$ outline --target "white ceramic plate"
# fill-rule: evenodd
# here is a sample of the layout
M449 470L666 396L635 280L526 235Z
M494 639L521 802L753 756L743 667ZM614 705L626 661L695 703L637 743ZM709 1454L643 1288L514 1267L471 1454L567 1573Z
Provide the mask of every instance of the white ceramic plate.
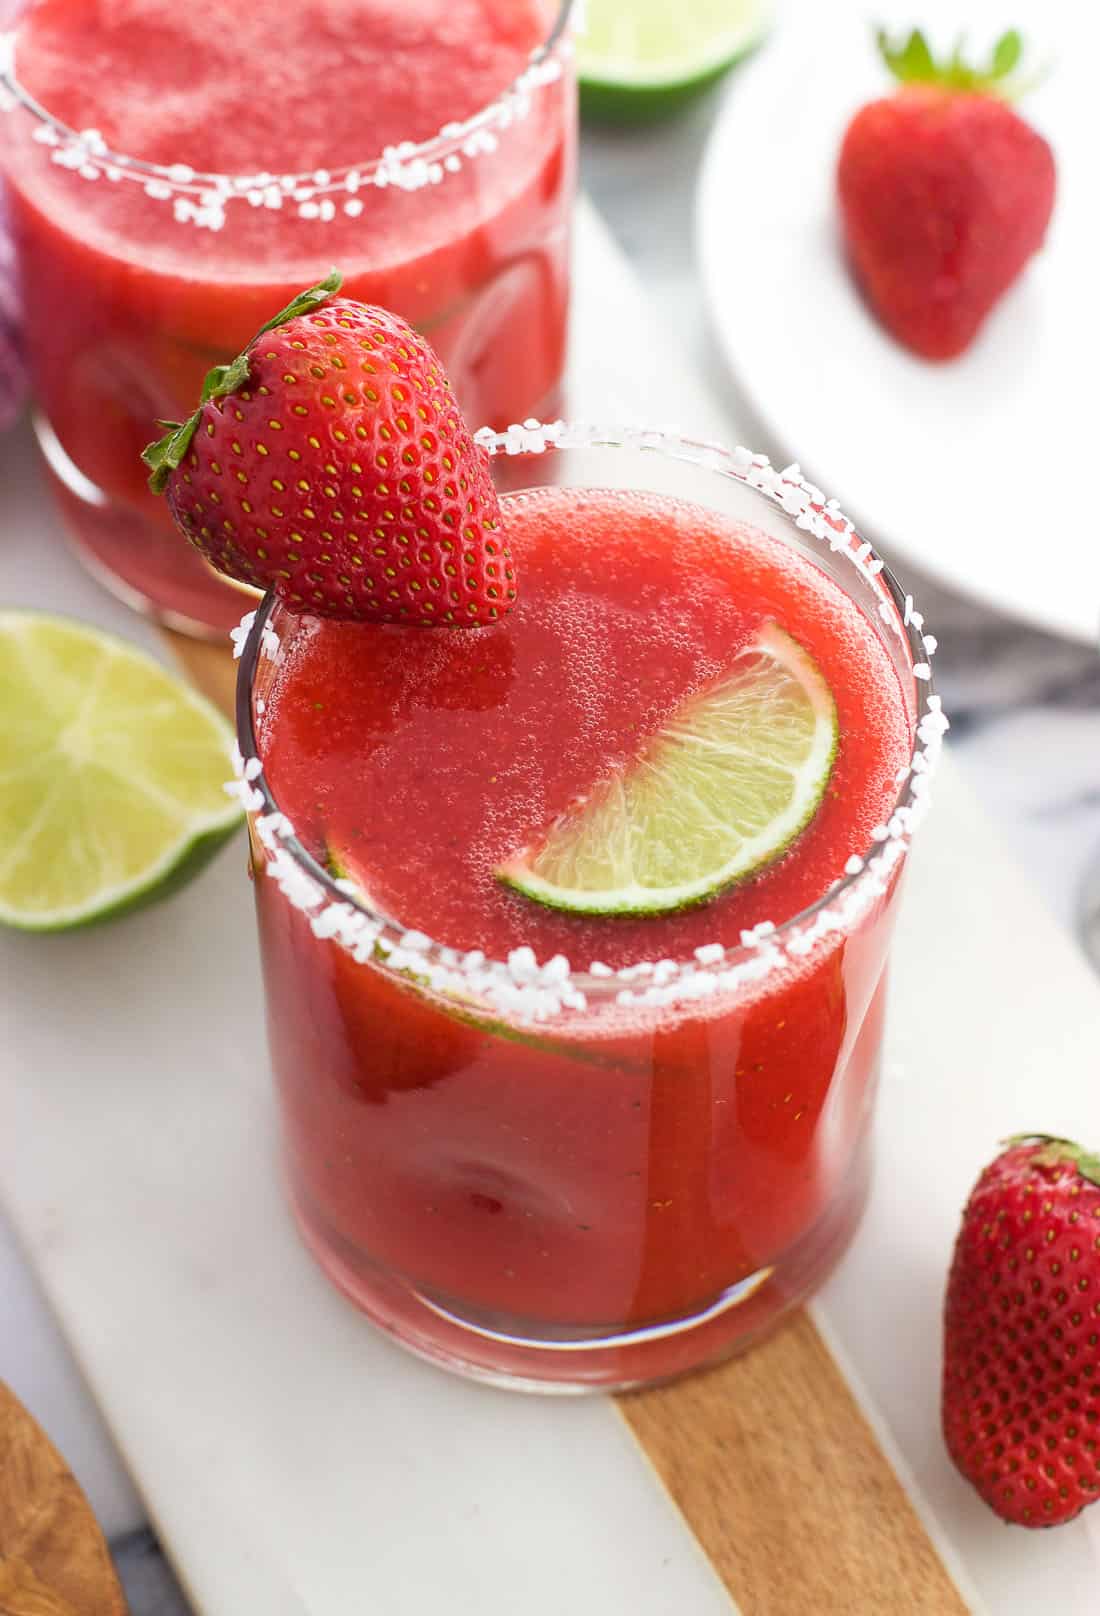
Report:
M702 274L719 342L765 431L887 549L964 593L1058 634L1094 642L1100 629L1100 472L1096 455L1100 415L1100 90L1094 77L1100 54L1100 21L1091 0L880 0L787 0L771 43L734 80L711 140L698 193L698 241ZM880 328L852 285L839 245L834 206L834 164L846 121L861 102L887 92L889 81L874 48L872 22L905 27L919 16L942 44L964 27L983 50L1003 26L1017 24L1053 68L1021 109L1051 141L1060 167L1057 208L1046 246L994 312L973 348L959 360L936 366L908 354Z

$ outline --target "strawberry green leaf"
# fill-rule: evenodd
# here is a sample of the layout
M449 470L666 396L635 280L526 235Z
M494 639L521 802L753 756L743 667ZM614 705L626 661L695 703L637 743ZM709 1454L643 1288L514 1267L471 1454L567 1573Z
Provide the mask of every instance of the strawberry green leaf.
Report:
M1003 79L1011 74L1019 64L1023 51L1022 37L1018 30L1009 30L996 43L993 50L990 78Z
M226 397L247 381L249 370L247 350L229 364L218 365L210 368L204 380L200 402L204 403L213 398Z
M170 429L166 434L143 450L141 458L150 469L149 488L156 494L163 493L172 472L179 467L186 455L199 423L200 412L196 411L186 422L170 424Z
M279 313L261 327L249 345L250 349L261 335L309 312L342 288L342 275L334 268L324 280L299 294Z
M1005 99L1015 99L1028 85L1012 78L1024 55L1023 37L1017 29L1006 30L994 44L988 66L976 67L969 64L965 54L965 39L960 37L948 56L938 61L924 34L915 28L895 43L885 28L876 30L877 48L891 73L900 84L928 84L962 93L995 95Z
M199 408L183 423L157 421L158 425L167 428L165 435L143 451L141 458L150 469L149 486L156 495L164 492L172 472L180 466L186 456L200 421L202 407L211 400L227 397L245 385L249 375L249 354L261 336L311 311L341 289L342 275L334 268L324 280L300 293L283 309L259 329L244 351L229 363L214 366L208 371L203 384Z
M936 64L924 35L919 29L913 29L903 44L899 46L892 45L887 31L880 28L877 32L878 47L888 68L899 81L904 83L928 81L934 81L937 76Z

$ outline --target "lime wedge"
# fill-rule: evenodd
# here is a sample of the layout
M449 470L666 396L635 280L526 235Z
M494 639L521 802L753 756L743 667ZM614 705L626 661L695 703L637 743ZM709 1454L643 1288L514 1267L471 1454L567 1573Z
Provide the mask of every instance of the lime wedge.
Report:
M587 0L577 51L584 114L609 122L639 122L669 114L717 79L759 43L769 27L773 6L770 0L636 0Z
M241 811L223 793L233 732L213 707L145 654L86 624L34 612L3 609L0 613L0 923L30 930L62 930L98 921L164 894L194 874L241 822Z
M815 815L830 776L837 746L837 715L831 691L811 657L792 637L774 624L766 626L720 681L688 700L644 746L628 770L603 781L556 820L544 837L495 871L499 880L541 904L574 912L608 915L660 913L702 903L729 885L752 876L781 855Z

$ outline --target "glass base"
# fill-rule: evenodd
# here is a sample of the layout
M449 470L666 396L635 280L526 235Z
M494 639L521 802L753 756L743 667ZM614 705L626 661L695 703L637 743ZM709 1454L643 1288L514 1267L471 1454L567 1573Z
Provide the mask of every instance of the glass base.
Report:
M295 1197L291 1198L301 1237L329 1279L357 1308L405 1349L447 1371L505 1389L552 1394L617 1393L668 1380L721 1361L753 1346L821 1285L850 1242L866 1204L870 1173L870 1147L864 1138L845 1177L844 1188L821 1219L773 1264L743 1279L690 1315L620 1330L551 1327L467 1307L454 1298L430 1294L385 1271L328 1226L314 1207Z

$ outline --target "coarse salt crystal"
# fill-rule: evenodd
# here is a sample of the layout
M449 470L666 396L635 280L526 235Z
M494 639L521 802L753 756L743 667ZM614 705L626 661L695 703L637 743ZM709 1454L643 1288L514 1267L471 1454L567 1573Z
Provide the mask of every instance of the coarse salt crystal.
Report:
M230 638L232 642L234 659L239 660L243 653L247 639L255 621L256 613L254 609L245 615L238 626L230 630Z

